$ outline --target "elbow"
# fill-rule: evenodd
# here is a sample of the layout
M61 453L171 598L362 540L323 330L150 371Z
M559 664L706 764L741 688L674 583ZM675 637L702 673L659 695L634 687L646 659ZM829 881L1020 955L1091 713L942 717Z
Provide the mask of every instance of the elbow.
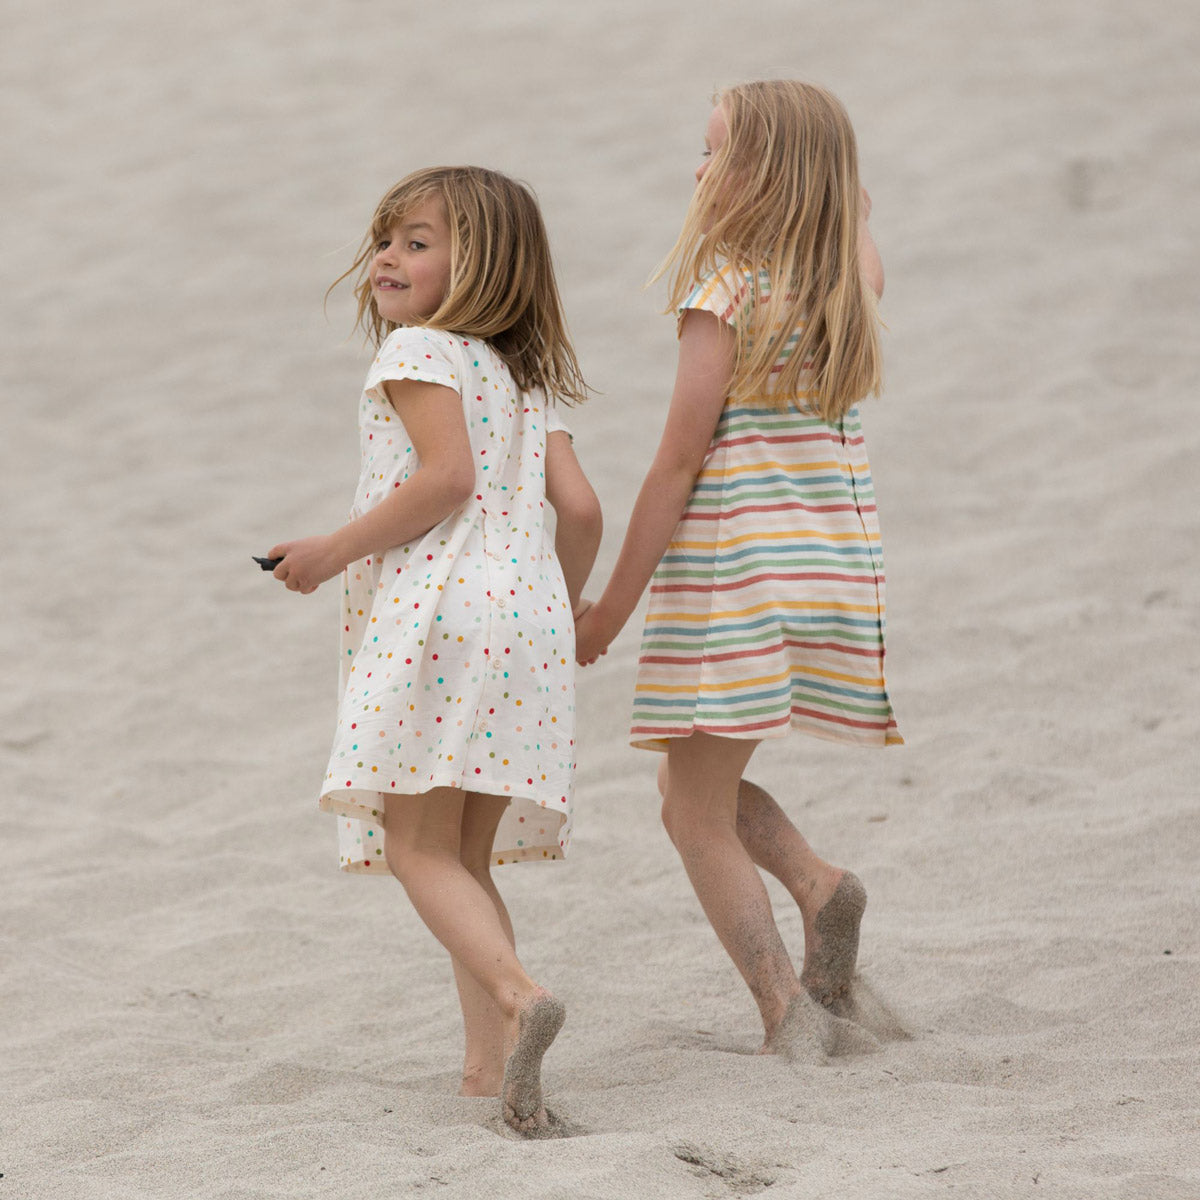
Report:
M467 502L478 491L474 465L471 456L463 454L446 463L440 473L442 499L450 512Z
M473 471L458 471L451 474L447 479L445 485L445 499L450 510L457 509L466 503L477 491L476 480Z
M584 494L573 497L570 503L556 507L556 518L560 524L570 529L575 540L599 546L603 532L603 519L601 507L595 494L589 487Z
M589 513L580 527L580 540L584 543L591 554L595 555L601 544L603 533L603 520L598 504L593 513Z
M593 492L590 492L586 502L581 506L576 518L582 535L598 544L602 538L603 530L603 519L602 512L598 499Z

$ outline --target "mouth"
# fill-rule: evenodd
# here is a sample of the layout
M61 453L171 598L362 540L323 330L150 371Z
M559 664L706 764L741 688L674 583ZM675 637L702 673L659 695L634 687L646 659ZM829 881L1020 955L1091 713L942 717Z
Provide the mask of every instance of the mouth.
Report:
M403 290L407 285L406 285L390 277L381 275L376 277L373 285L379 290Z

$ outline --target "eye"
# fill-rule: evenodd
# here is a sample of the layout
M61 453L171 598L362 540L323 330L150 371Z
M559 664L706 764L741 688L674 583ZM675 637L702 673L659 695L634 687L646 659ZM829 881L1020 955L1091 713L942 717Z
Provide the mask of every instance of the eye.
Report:
M385 237L376 239L375 246L376 253L386 250L390 245L390 239Z
M423 250L427 248L426 244L418 240L412 240L407 243L409 249L417 251Z

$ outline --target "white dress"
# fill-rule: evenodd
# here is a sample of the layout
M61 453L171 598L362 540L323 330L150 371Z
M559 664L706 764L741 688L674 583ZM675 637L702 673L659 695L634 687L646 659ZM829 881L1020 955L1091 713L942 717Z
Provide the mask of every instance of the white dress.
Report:
M460 395L477 472L473 497L420 539L351 564L345 571L338 723L319 807L338 815L341 869L384 875L382 816L384 794L416 794L447 786L513 798L496 833L493 863L562 858L568 844L574 768L574 627L568 597L546 520L545 475L547 433L563 427L541 393L521 394L503 361L484 341L420 327L402 327L386 338L368 372L360 406L361 472L351 517L366 512L417 470L417 454L380 386L386 381L413 379L444 385Z

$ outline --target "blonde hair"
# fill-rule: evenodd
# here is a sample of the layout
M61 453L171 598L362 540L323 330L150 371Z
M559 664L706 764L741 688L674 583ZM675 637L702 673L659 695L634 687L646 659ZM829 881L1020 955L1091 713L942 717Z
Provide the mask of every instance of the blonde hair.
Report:
M549 241L536 199L530 187L490 169L466 166L429 168L414 172L392 187L378 204L370 227L350 268L335 280L330 288L355 275L356 323L376 346L398 326L379 315L367 275L379 242L413 210L433 198L441 201L451 234L450 279L446 297L422 325L487 340L506 363L521 391L537 388L569 404L585 400L587 391L566 326L549 250Z
M844 108L828 90L804 82L780 80L747 83L720 91L714 101L723 109L728 131L697 187L678 240L654 278L671 271L670 306L676 311L697 282L726 262L746 275L754 310L753 320L736 324L737 354L730 396L770 395L778 405L799 397L827 421L836 423L856 401L881 389L881 358L875 297L860 272L858 234L861 200L855 135ZM794 331L797 340L777 376L772 375L782 347Z

